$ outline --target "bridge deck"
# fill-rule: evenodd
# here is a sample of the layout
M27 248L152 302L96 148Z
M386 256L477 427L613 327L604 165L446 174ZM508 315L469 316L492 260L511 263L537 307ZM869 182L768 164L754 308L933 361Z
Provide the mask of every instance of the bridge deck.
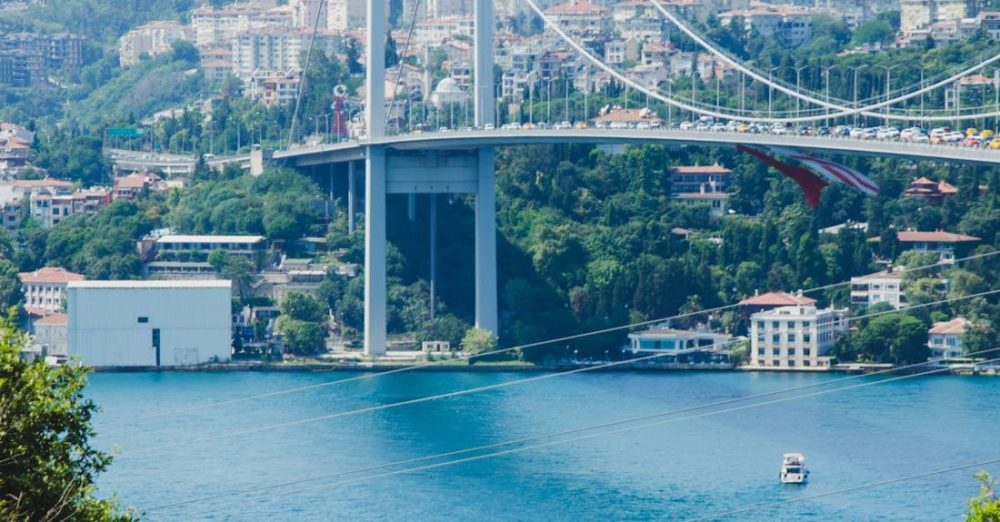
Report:
M273 159L289 161L299 166L317 165L363 159L366 146L377 146L400 150L439 150L553 143L626 144L700 145L733 146L737 144L791 147L818 152L902 158L996 165L1000 163L1000 150L940 144L923 144L895 141L865 140L846 138L744 133L668 130L622 130L586 129L545 130L517 130L461 131L395 135L369 140L295 148L274 153Z

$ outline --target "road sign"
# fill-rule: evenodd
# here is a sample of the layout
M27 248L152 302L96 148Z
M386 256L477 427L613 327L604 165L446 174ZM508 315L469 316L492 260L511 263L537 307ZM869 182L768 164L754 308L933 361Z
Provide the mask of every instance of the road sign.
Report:
M113 127L108 129L107 133L108 137L129 138L139 138L143 133L144 130L132 127Z

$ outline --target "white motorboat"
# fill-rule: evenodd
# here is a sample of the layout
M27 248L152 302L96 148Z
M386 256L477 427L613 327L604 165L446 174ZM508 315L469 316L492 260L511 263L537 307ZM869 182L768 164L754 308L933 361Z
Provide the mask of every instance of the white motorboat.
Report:
M805 466L805 456L800 453L789 453L784 454L781 468L779 476L780 482L784 484L800 484L805 483L808 477L809 473Z

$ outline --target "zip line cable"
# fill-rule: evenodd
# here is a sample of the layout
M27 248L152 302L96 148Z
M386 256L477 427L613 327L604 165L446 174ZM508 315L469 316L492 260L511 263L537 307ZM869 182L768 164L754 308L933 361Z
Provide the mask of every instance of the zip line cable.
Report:
M325 487L358 482L429 470L451 465L476 461L541 448L625 432L638 429L692 420L807 398L863 388L948 371L950 368L938 368L927 371L864 383L782 398L682 417L678 417L632 426L627 426L611 430L509 449L502 451L361 477L339 481L324 485ZM267 492L277 488L316 482L322 480L387 468L414 462L478 451L535 440L557 437L643 421L709 407L796 391L894 371L937 363L937 361L929 361L895 369L854 376L740 398L735 398L708 404L642 416L599 425L579 428L504 442L378 465L326 474L286 482L267 484ZM146 509L151 511L206 501L228 496L259 492L263 488L251 488L157 505ZM1000 350L1000 345L990 349L975 353L985 353ZM997 357L983 362L983 364L1000 361Z
M296 100L290 127L288 143L286 150L290 150L294 142L295 133L297 126L301 103L303 89L307 81L307 76L311 63L314 48L316 47L316 39L318 32L319 23L324 6L328 7L328 0L320 0L316 14L316 18L313 26L309 49L307 53L306 62L304 67L297 87Z
M731 515L749 512L772 507L806 501L872 488L935 476L971 468L982 467L1000 463L1000 458L959 465L892 479L855 486L803 497L767 503L736 510L716 513L703 517L687 519L687 522L706 521L724 519Z
M352 377L269 392L233 399L208 403L137 417L125 422L113 423L112 426L189 413L246 402L359 381L368 380L439 365L451 361L432 361L373 373L366 373ZM739 307L737 303L713 308L618 326L508 347L489 351L474 355L461 355L453 360L469 360L547 345L572 341L583 338L661 323L668 321L724 311ZM968 261L990 257L1000 254L1000 250L954 259L954 265ZM803 290L803 293L812 293L848 285L850 280ZM907 269L903 272L918 272L933 268L947 268L939 262Z
M277 423L240 430L218 433L165 445L151 446L129 452L123 451L124 455L139 455L177 447L184 447L221 438L226 439L323 421L392 409L518 385L552 379L574 374L620 366L639 361L682 354L672 352L655 354L636 359L618 361L532 377L514 380L390 403L365 407L296 420ZM1000 293L1000 288L975 294L908 306L898 310L890 310L861 315L843 319L846 323L914 309L923 308L991 295ZM740 339L719 343L701 348L702 350L728 345Z

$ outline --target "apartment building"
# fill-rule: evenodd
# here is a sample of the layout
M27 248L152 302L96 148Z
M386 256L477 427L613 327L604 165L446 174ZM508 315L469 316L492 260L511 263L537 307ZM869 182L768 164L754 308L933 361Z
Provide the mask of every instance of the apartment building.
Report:
M60 267L44 267L31 272L23 272L19 274L24 292L26 310L30 313L41 315L62 311L65 300L66 288L69 282L86 280L85 276L70 271Z
M328 17L328 30L341 33L365 27L367 22L367 9L366 0L329 0Z
M791 46L797 46L810 39L812 35L812 18L820 13L816 10L797 6L781 4L769 4L757 1L752 1L749 8L726 11L718 15L719 21L724 25L730 25L737 20L741 20L747 33L756 32L762 36L778 39L781 43Z
M111 202L111 192L104 188L92 188L85 190L79 190L70 194L54 194L43 192L30 196L30 215L42 228L49 228L72 216L83 215L94 215Z
M191 16L191 23L195 44L202 48L217 47L227 45L240 32L255 30L270 26L284 27L290 29L294 28L294 10L289 6L278 6L275 0L262 0L254 2L243 2L230 4L221 8L202 7L194 10Z
M894 269L857 277L852 277L850 281L851 295L851 308L856 309L864 309L880 303L886 303L898 310L906 305L904 291L902 287L903 277L903 269Z
M909 35L919 30L927 28L934 24L941 22L956 22L968 16L968 0L900 0L900 32L904 35Z
M122 67L132 66L138 63L143 55L154 56L172 51L172 45L175 41L182 40L189 41L193 39L193 32L191 28L174 21L154 21L141 26L128 32L119 39L119 60Z
M310 47L311 33L298 30L291 30L280 27L266 27L261 29L239 32L231 39L231 52L232 74L246 82L255 74L266 71L297 71L301 69L300 56ZM330 35L323 34L316 37L317 48L328 54L332 54L336 48L336 40Z
M753 314L750 318L751 351L748 366L752 368L769 369L823 370L829 368L831 359L829 355L839 336L847 332L847 310L829 308L820 310L814 306L785 306Z

